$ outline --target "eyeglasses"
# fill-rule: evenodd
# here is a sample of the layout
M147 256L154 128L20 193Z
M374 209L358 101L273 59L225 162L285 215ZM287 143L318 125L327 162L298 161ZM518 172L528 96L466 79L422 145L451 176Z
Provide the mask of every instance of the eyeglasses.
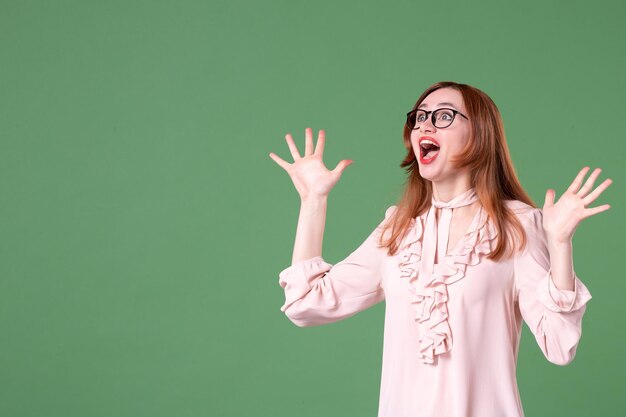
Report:
M422 109L416 109L407 113L407 119L406 123L408 128L414 130L418 129L425 120L426 122L428 115L432 113L431 122L437 128L445 128L451 125L455 118L455 115L458 114L468 120L468 117L456 110L448 108L442 108L432 111L426 111Z

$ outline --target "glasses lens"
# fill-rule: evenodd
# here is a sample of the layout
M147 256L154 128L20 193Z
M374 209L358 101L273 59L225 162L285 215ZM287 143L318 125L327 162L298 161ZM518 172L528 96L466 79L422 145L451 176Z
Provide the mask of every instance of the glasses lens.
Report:
M411 112L407 113L407 122L406 122L409 129L413 129L415 126L415 121L416 117L415 112Z
M417 111L413 111L408 114L407 120L407 124L410 129L415 129L419 128L420 124L426 119L426 116L425 111L421 110Z
M447 127L451 124L454 119L454 114L451 110L447 109L440 109L434 112L435 118L435 127L439 128L443 128Z
M416 121L417 125L421 125L424 121L426 121L427 116L426 111L422 110L418 110L416 114Z
M417 126L418 128L420 123L419 118L419 112L413 111L409 113L408 121L408 125L411 129L415 129Z

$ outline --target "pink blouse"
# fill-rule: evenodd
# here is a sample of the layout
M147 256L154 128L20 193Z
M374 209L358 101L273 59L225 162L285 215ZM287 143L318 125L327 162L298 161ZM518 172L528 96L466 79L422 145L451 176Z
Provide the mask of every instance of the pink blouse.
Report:
M573 360L582 330L582 319L590 293L576 274L574 291L559 290L552 281L547 243L542 225L542 210L516 200L507 200L506 204L522 222L527 236L527 247L512 258L494 262L485 257L495 246L498 231L481 207L458 245L434 264L432 252L437 240L447 242L447 227L444 236L440 235L442 222L433 223L433 208L414 219L397 255L388 257L385 248L378 248L377 241L383 224L398 207L392 206L386 210L385 218L360 246L345 259L331 266L321 256L295 263L279 273L279 283L285 293L285 302L281 309L296 326L315 326L342 320L385 300L384 346L378 417L524 417L516 380L516 364L523 319L527 324L546 358L554 364L565 365ZM474 190L470 190L457 198L475 197ZM435 232L427 233L429 227L435 227Z

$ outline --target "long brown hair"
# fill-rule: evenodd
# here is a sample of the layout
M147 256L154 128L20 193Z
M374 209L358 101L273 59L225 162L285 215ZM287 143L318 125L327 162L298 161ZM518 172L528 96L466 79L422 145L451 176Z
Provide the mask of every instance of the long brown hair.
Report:
M467 145L452 163L456 169L469 169L472 187L474 187L483 208L497 229L499 239L495 248L487 257L495 261L513 253L509 240L511 227L520 239L520 246L523 250L526 243L526 237L521 224L516 217L506 206L504 200L519 200L531 206L536 207L532 200L523 189L516 175L509 153L501 115L497 107L490 97L482 91L469 85L450 81L441 81L430 86L422 93L413 107L415 110L429 94L437 89L449 87L458 90L462 95L471 127ZM388 254L393 255L397 252L402 238L411 225L411 220L421 215L430 208L432 195L432 183L420 176L418 164L410 139L411 129L405 124L403 128L404 145L408 152L400 166L406 170L408 175L405 185L404 192L397 205L397 209L383 227L380 242L380 246L388 248Z

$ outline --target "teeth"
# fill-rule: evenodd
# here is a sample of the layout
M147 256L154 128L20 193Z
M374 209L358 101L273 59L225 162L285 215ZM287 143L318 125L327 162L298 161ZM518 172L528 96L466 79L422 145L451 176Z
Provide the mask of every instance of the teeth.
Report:
M425 143L432 144L436 146L439 146L434 142L426 139L421 142L420 141L420 145L425 144Z

